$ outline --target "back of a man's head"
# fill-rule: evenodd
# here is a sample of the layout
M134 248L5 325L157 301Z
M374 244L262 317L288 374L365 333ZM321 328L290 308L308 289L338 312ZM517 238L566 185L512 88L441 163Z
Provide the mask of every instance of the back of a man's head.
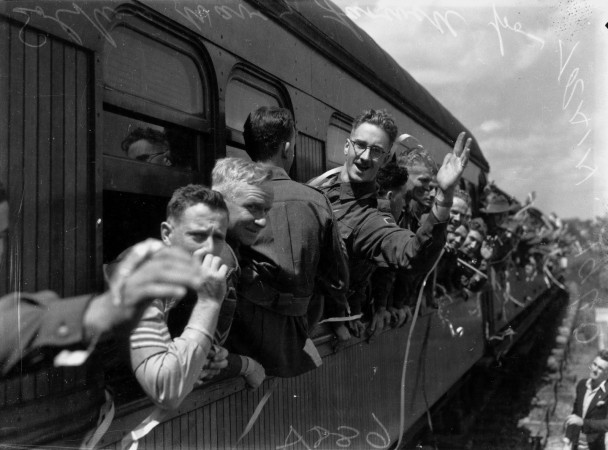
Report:
M167 206L167 219L179 220L186 209L194 205L201 203L205 205L210 209L216 211L224 211L228 217L228 208L221 193L201 185L191 184L179 188L175 190Z
M289 141L295 129L295 123L292 114L288 109L277 107L271 107L263 106L249 114L244 125L244 137L246 150L253 161L267 161L275 156L281 147L281 144Z
M389 138L389 149L391 148L398 135L398 129L392 116L384 109L380 110L369 109L365 111L353 120L352 131L356 130L362 124L366 123L374 125L380 128L386 132Z
M233 199L236 194L240 184L245 183L251 185L258 186L270 180L271 176L270 170L266 167L257 163L238 158L230 157L226 158L218 159L212 171L212 183L213 189L225 196L227 200Z
M376 181L378 188L378 194L382 196L389 191L398 190L406 184L408 177L407 169L399 166L393 162L389 162L379 169L376 179Z

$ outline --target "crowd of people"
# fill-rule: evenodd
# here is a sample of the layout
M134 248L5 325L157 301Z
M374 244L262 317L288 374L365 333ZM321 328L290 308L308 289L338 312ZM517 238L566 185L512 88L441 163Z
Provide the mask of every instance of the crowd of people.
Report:
M211 380L242 376L249 388L256 389L267 376L293 377L314 369L323 363L310 334L322 320L327 320L338 341L371 336L387 328L401 326L410 318L424 279L434 267L433 282L425 286L425 307L435 309L437 297L455 292L479 292L487 282L491 268L501 284L506 282L506 270L515 266L524 273L541 270L546 254L530 252L531 248L548 247L564 229L557 219L547 224L531 213L530 205L521 206L490 186L481 207L474 205L461 177L469 161L470 139L462 132L439 167L422 146L400 155L391 150L400 137L394 120L385 110L367 110L356 118L344 145L345 165L331 170L303 185L288 177L296 151L297 128L289 109L264 106L250 113L244 126L245 147L252 161L235 158L219 159L212 170L212 186L190 185L176 189L167 206L166 220L160 224L160 241L151 239L126 250L104 269L109 288L104 294L62 299L52 292L6 294L0 301L0 373L4 378L44 364L82 364L102 340L120 333L128 335L130 367L140 386L161 412L174 410L195 387ZM170 164L166 137L153 130L139 130L122 146L128 157L154 163ZM9 207L4 188L0 189L0 238L6 235Z

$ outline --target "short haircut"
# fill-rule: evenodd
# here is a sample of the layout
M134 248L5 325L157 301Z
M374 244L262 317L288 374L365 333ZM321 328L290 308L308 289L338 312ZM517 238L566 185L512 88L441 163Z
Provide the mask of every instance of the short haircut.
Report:
M388 191L398 189L407 183L408 175L407 168L399 166L393 162L390 162L380 168L377 175L376 182L378 186L378 193L381 195L385 195Z
M471 205L471 198L469 194L465 190L458 188L456 188L454 192L454 197L457 197L463 200L467 205L469 208Z
M121 147L124 152L128 152L130 146L134 143L142 139L150 142L155 143L161 144L169 148L169 143L167 138L164 132L150 128L143 128L139 127L130 132L124 139L121 143Z
M480 233L483 239L484 238L485 238L487 234L487 227L485 223L480 217L472 219L469 223L469 230L472 231L476 231Z
M369 109L362 112L362 114L355 118L353 123L351 132L354 132L361 124L368 123L377 126L385 131L389 137L389 148L384 150L390 151L392 146L398 135L398 129L392 116L384 109L380 110Z
M252 185L260 185L270 180L272 175L271 170L267 167L258 163L249 161L240 158L231 157L227 158L218 159L212 171L212 187L226 197L234 198L239 183L246 183Z
M608 349L604 349L599 351L597 356L604 360L608 362Z
M272 158L279 150L281 144L289 141L295 129L295 123L292 114L288 109L277 107L262 106L249 114L244 125L244 137L246 150L250 157L255 161L266 161Z
M430 170L433 175L437 175L438 169L437 164L426 150L421 148L417 148L408 152L408 153L397 158L397 164L406 167L410 172L413 167L419 166L423 166Z
M228 217L228 209L223 197L220 193L202 185L190 184L175 190L167 206L167 219L179 220L186 209L194 205L201 203L207 206L212 210L225 212Z
M2 182L0 182L0 203L2 203L6 201L8 201L8 197L7 192Z

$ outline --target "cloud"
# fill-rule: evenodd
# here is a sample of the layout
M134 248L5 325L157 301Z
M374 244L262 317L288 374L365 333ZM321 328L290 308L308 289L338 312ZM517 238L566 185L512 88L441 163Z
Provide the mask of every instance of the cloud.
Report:
M483 122L479 127L480 130L486 133L492 133L503 129L509 125L510 121L509 118L501 121L497 120L488 120Z

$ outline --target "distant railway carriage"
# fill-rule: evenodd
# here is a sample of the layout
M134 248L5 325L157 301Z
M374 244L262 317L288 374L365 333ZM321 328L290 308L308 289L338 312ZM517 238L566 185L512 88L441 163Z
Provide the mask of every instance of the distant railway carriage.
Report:
M387 108L395 117L401 131L413 135L439 162L451 149L455 138L465 127L330 1L130 1L25 1L0 3L0 54L7 55L0 70L0 178L9 188L11 211L10 263L0 268L0 286L3 291L50 289L67 296L103 289L102 265L132 243L157 234L168 197L176 187L192 182L208 183L214 160L227 155L245 156L242 127L248 112L258 105L280 105L293 111L299 132L292 176L301 182L343 163L343 146L353 119L364 107ZM141 443L146 448L181 446L188 448L389 448L421 419L425 411L457 386L496 341L490 340L510 327L527 328L548 300L546 291L522 307L504 303L504 299L488 291L474 299L452 298L418 317L402 405L400 400L403 357L409 326L384 332L370 344L355 339L336 353L328 329L317 329L316 342L324 359L321 368L293 379L269 379L257 392L248 392L239 378L198 389ZM73 436L90 426L104 400L102 384L117 384L116 417L101 445L116 447L123 435L150 411L151 402L125 388L127 374L87 367L75 371L50 369L0 384L0 441L15 443L74 443ZM173 156L169 166L129 158L125 138L137 128L162 131ZM476 201L490 168L475 140L462 184ZM261 398L273 391L251 431L238 441ZM501 351L506 351L514 338L500 340ZM400 425L400 407L405 408L405 422Z

